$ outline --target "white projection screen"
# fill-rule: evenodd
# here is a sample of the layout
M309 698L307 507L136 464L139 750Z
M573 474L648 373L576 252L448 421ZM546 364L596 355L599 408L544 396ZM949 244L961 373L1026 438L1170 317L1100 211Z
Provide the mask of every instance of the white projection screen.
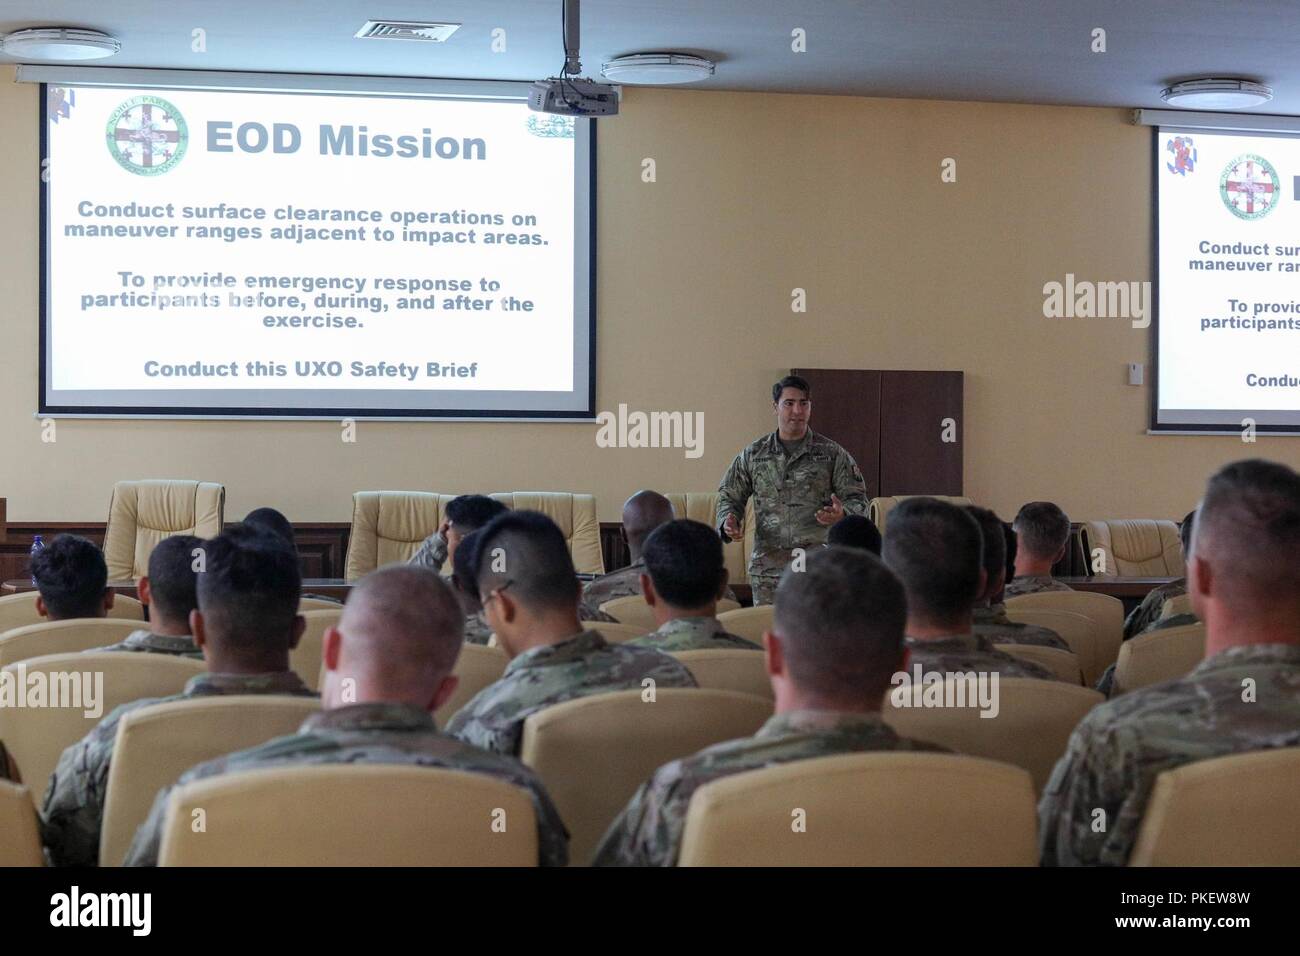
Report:
M1300 201L1300 135L1277 132L1249 132L1166 126L1155 127L1157 302L1155 329L1156 385L1152 430L1167 432L1240 432L1252 426L1257 432L1300 433Z
M42 83L40 414L92 417L345 417L569 420L594 418L595 371L594 248L595 131L592 121L535 113L526 108L526 84L24 67L19 79Z

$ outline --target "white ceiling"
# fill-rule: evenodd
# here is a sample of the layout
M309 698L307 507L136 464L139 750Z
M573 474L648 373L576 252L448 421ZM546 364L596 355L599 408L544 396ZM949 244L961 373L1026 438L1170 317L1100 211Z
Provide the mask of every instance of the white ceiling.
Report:
M622 53L669 50L696 53L718 60L717 74L695 88L1113 106L1160 106L1159 90L1174 80L1209 75L1241 75L1273 85L1278 97L1258 112L1300 114L1300 3L1295 0L781 0L587 0L582 5L584 72L594 74L603 60ZM25 26L76 25L105 30L122 40L122 52L101 65L166 68L533 80L556 73L561 65L560 0L14 0L0 0L0 34ZM366 19L459 21L461 28L445 45L352 38ZM791 52L791 30L806 30L807 52ZM1092 30L1105 29L1107 53L1091 52ZM505 29L506 53L491 53L492 30ZM191 52L193 29L205 29L207 53Z

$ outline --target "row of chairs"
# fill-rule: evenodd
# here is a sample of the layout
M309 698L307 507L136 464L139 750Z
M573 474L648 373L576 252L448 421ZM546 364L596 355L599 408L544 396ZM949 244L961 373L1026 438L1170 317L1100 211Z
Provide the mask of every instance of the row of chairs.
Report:
M220 483L189 480L137 480L117 482L111 495L104 547L111 580L134 579L144 573L152 548L166 536L182 533L211 538L223 528L226 490ZM384 564L407 559L441 523L445 506L453 495L402 491L362 491L354 494L350 541L345 563L347 577L353 580ZM1094 521L1083 523L1080 540L1088 567L1100 566L1104 575L1176 576L1184 573L1177 525L1172 521L1142 520ZM563 492L506 492L492 495L510 507L544 511L562 528L579 572L601 573L603 569L595 495ZM667 494L677 516L715 524L717 492ZM745 540L727 544L724 555L733 582L747 583L747 557L752 550L753 506L747 511ZM878 497L869 502L869 514L883 534L890 511L910 495ZM935 496L959 505L972 504L966 497Z
M986 757L884 753L821 758L744 774L702 787L688 810L681 864L1033 865L1036 860L1034 779L1021 767ZM162 862L169 865L382 864L528 865L536 860L535 818L524 792L477 775L403 767L305 767L229 775L176 789L164 825ZM558 705L529 719L522 756L541 776L572 833L571 859L584 863L610 820L655 767L721 739L750 734L769 714L770 703L740 694L702 690L663 690L652 707L635 691L595 696ZM1297 823L1278 803L1300 766L1300 748L1210 760L1161 775L1132 860L1135 865L1296 863ZM282 698L227 698L156 705L129 715L120 726L106 808L100 862L117 864L152 804L154 793L194 762L289 731L313 708L315 702ZM37 865L40 854L30 796L24 788L0 784L0 864ZM488 823L498 815L509 823L503 834ZM190 827L200 809L206 826Z
M654 767L714 742L752 734L772 712L773 703L761 652L734 650L702 650L677 653L704 689L683 694L662 688L656 706L647 712L639 691L601 695L556 705L530 717L524 728L522 758L540 769L573 833L575 859L584 859L616 812ZM154 792L193 763L293 730L316 701L251 697L170 703L133 712L122 723L109 787L123 780L134 795L123 804L134 809L106 815L105 838L119 840L106 851L105 863L114 862L147 812ZM931 741L956 751L1015 764L1027 773L1035 790L1041 789L1079 719L1103 698L1095 691L1062 683L1008 678L999 684L999 717L986 720L973 708L889 708L885 718L902 735ZM176 693L190 677L202 671L202 662L154 655L78 654L36 658L22 663L26 677L76 671L104 674L102 713L128 700ZM0 735L34 789L47 779L63 749L88 732L98 720L73 709L0 709ZM442 724L474 694L502 676L508 659L498 648L466 645L455 667L461 686L434 717ZM154 733L142 749L149 767L132 767L125 737L137 724L151 721ZM220 710L240 706L265 713L246 722L212 716ZM153 716L159 709L167 719L191 710L197 714L193 728ZM119 816L127 822L110 826Z

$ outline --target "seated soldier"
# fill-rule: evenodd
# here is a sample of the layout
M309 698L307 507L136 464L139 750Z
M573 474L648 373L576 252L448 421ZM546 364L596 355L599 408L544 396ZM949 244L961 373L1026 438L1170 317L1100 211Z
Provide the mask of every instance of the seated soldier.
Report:
M1070 537L1071 527L1069 517L1054 503L1042 501L1026 503L1017 514L1013 524L1018 540L1015 575L1006 585L1005 597L1056 590L1064 591L1073 590L1067 585L1054 579L1051 574L1052 566L1064 558Z
M297 554L296 536L292 524L284 514L273 508L261 507L249 513L244 519L242 523L245 528L279 539ZM304 592L302 597L320 601L325 601L342 606L343 601L335 596Z
M540 864L562 866L567 862L567 832L541 782L531 770L510 757L485 752L439 732L431 714L454 693L458 679L452 672L462 644L462 611L449 587L430 569L397 565L373 571L353 588L340 619L324 636L323 711L308 718L297 733L205 763L186 771L175 786L227 773L285 766L351 764L409 765L489 774L528 791L536 812ZM126 865L156 865L170 786L158 794L148 820L139 829L126 860Z
M252 511L244 518L242 523L246 528L264 533L278 538L291 548L296 549L296 538L292 524L283 513L273 508L267 507L261 507Z
M677 860L689 802L699 787L723 777L797 760L868 751L944 751L941 747L900 737L881 719L881 708L895 673L903 666L906 611L901 583L875 557L854 549L833 546L810 553L804 571L785 570L776 593L772 629L764 637L767 665L775 697L775 713L753 737L720 743L659 768L639 790L605 834L594 858L595 865L674 865Z
M203 545L203 539L190 535L174 535L159 542L150 555L147 574L137 581L137 591L141 603L149 608L149 626L132 632L122 642L91 651L123 651L167 654L202 659L204 655L191 636L190 615L197 607L196 553Z
M716 616L717 601L726 590L728 573L725 564L721 539L713 528L699 522L684 519L671 521L654 530L645 541L640 589L645 601L651 608L658 628L653 633L628 641L628 645L652 647L665 652L705 649L739 649L762 650L758 644L727 632Z
M485 495L477 494L456 496L447 502L442 525L423 542L407 563L416 566L429 568L440 573L448 559L453 557L463 538L484 526L496 516L508 510L505 504Z
M464 639L466 643L485 645L489 642L492 632L483 615L473 562L474 551L479 535L477 530L460 539L452 558L453 568L450 584L465 616L464 627Z
M71 534L60 534L31 559L30 570L38 590L35 606L40 615L52 621L86 618L105 618L114 603L114 592L107 587L107 566L102 551L90 540Z
M1174 626L1196 622L1194 615L1173 615L1180 620L1175 624L1166 623L1169 619L1161 619L1164 604L1171 599L1187 594L1186 576L1155 588L1149 592L1140 605L1131 612L1125 620L1123 638L1127 640L1151 628L1159 622L1161 627ZM1185 567L1189 557L1190 542L1195 516L1195 510L1185 516L1179 528L1181 549Z
M597 630L583 631L578 615L580 588L564 535L550 518L537 512L520 511L501 514L484 528L476 545L474 563L485 617L510 660L501 679L481 691L450 719L446 732L467 742L499 753L518 755L524 722L531 713L567 700L616 690L698 686L688 669L674 658L652 649L607 643Z
M873 521L862 515L850 514L842 518L829 528L826 545L839 545L864 550L878 557L881 553L882 539L880 532Z
M193 638L208 663L208 673L193 677L180 694L158 699L144 699L121 705L108 714L90 733L64 751L51 778L40 812L42 836L53 865L96 865L106 788L118 724L123 715L151 704L214 695L249 694L283 694L313 696L313 692L289 668L289 652L302 635L306 620L297 614L301 583L296 555L274 539L238 526L202 544L204 563L197 584L198 607L190 616Z
M907 595L907 642L912 668L920 666L922 674L961 672L998 673L1005 677L1054 678L1048 669L995 650L990 639L973 632L973 606L978 595L985 592L982 534L978 522L958 506L937 499L918 497L901 501L890 513L883 545L883 561L901 579Z
M1125 865L1134 846L1151 791L1158 774L1196 761L1272 748L1300 746L1300 508L1300 475L1283 465L1251 459L1225 466L1210 481L1194 526L1186 581L1193 608L1206 627L1205 659L1187 676L1134 690L1094 708L1076 728L1043 793L1039 804L1041 861L1045 865Z
M612 600L642 594L641 581L645 571L644 548L650 534L658 528L675 519L671 504L666 497L656 491L642 490L629 497L623 506L622 522L629 549L630 562L628 566L597 577L585 585L579 612L580 620L612 622L616 619L600 611L600 605ZM721 596L733 600L737 598L728 585Z
M1069 646L1056 632L1041 626L1014 622L1007 617L1004 605L999 602L996 609L992 605L992 599L1001 597L1005 583L1005 548L1004 525L992 510L976 506L966 506L964 510L976 520L980 527L983 545L983 562L986 582L973 607L973 633L987 638L994 644L1026 644L1051 647L1069 651Z

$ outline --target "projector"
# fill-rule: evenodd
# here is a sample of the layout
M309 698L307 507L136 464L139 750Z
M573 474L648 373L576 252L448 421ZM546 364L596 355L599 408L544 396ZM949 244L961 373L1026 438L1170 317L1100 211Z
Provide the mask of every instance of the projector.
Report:
M600 116L617 115L619 106L617 89L614 85L598 83L590 79L569 77L553 77L547 80L535 81L530 88L527 106L534 111L569 116Z

